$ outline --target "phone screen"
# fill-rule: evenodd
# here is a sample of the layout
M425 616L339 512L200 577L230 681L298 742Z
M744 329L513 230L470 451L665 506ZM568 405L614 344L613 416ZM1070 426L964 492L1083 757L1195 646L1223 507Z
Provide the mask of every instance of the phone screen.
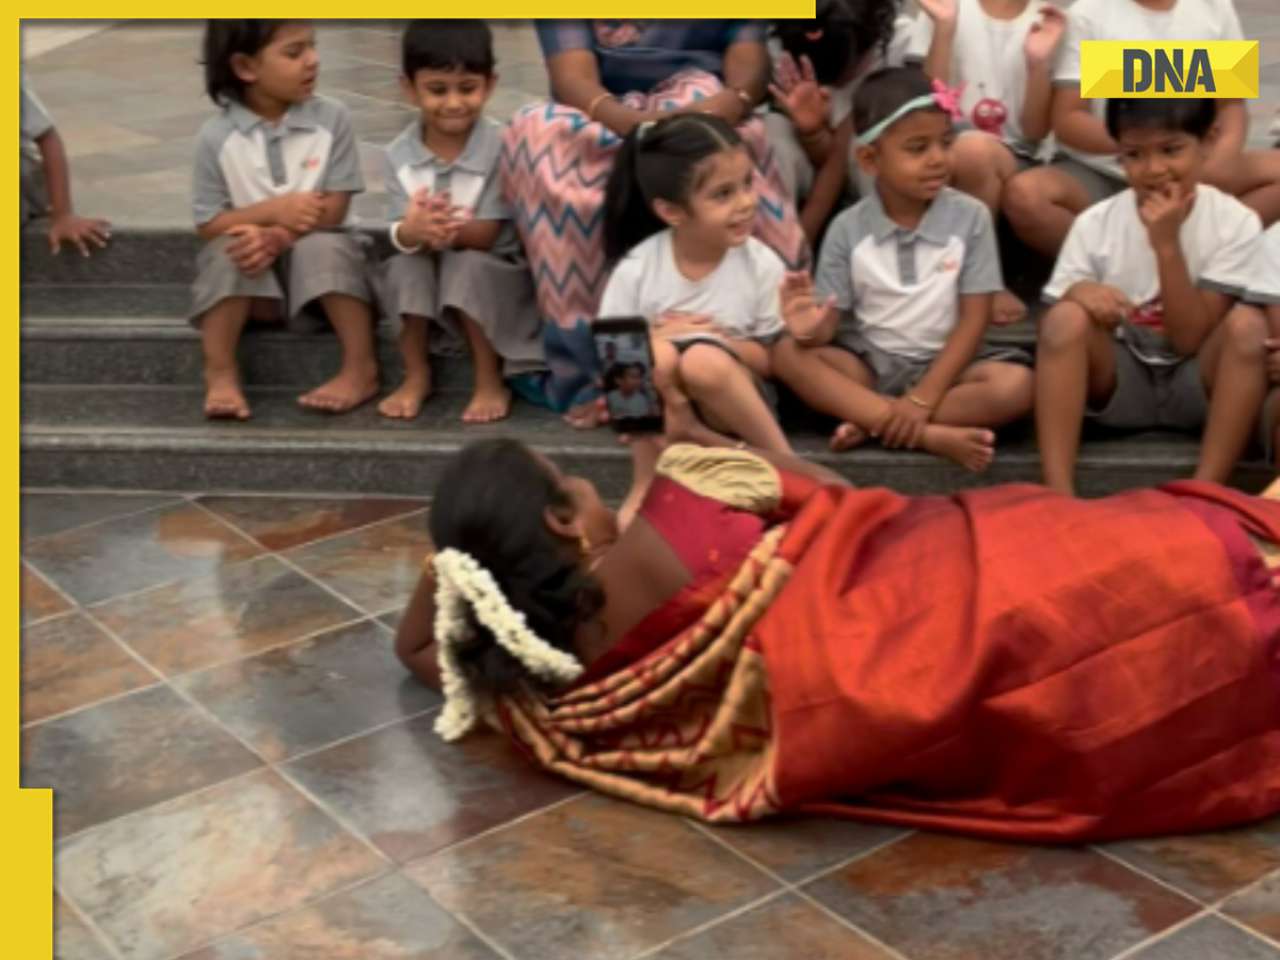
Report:
M624 432L659 432L662 428L662 405L653 377L653 360L647 324L643 319L627 319L614 320L604 319L593 323L593 336L601 373L603 390L610 419L617 429Z

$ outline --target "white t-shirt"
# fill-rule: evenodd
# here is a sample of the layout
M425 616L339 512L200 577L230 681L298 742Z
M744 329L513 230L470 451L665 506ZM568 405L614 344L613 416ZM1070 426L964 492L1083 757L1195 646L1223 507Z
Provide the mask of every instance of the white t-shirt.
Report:
M1042 145L1026 138L1021 126L1027 86L1027 64L1022 44L1046 3L1041 0L1031 0L1024 11L1012 19L997 19L987 14L979 0L958 0L955 37L948 85L962 86L961 107L967 120L976 128L998 136L1016 152L1034 158ZM934 34L933 20L922 11L916 19L907 53L908 60L921 61L926 59Z
M743 245L730 248L717 268L701 280L691 281L680 272L675 261L670 230L663 230L636 245L616 266L606 286L598 313L603 317L639 315L651 319L669 310L712 315L716 324L738 339L771 339L783 330L780 305L780 287L787 269L779 256L765 244L751 236Z
M1250 279L1245 299L1252 303L1269 306L1280 305L1280 222L1271 226L1264 234L1257 246L1255 257L1256 261Z
M1060 300L1075 283L1089 281L1119 288L1137 308L1145 308L1149 317L1157 316L1161 294L1156 257L1139 214L1135 191L1128 189L1089 208L1077 217L1065 242L1043 296L1048 301ZM1180 244L1194 285L1239 297L1248 289L1255 266L1261 225L1258 215L1238 200L1210 185L1198 184L1195 202L1180 230ZM1164 332L1155 320L1142 324L1142 331L1126 331L1131 325L1126 323L1117 328L1117 339L1141 340L1148 347L1138 354L1150 363L1173 362L1179 358L1166 344L1161 350L1147 334Z
M1080 53L1082 42L1088 40L1197 40L1216 41L1244 39L1240 21L1231 0L1179 0L1170 11L1154 11L1141 6L1134 0L1079 0L1068 9L1069 24L1055 70L1055 84L1073 84L1078 87L1081 77ZM1126 179L1116 156L1087 153L1062 145L1063 151L1074 158L1119 180ZM1094 115L1101 120L1105 119L1106 99L1087 100Z

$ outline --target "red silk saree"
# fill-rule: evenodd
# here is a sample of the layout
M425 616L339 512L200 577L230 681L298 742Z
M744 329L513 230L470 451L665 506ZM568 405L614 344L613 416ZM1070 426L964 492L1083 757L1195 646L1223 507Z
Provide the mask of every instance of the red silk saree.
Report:
M497 704L507 734L542 766L593 788L653 806L713 821L745 821L784 811L819 813L1013 840L1071 842L1218 828L1280 811L1280 598L1263 553L1280 539L1280 503L1190 481L1091 501L1071 500L1030 484L996 487L949 496L906 498L886 490L827 487L778 471L747 453L674 447L664 456L660 475L641 513L687 560L695 581L645 621L572 688L551 698L524 691Z

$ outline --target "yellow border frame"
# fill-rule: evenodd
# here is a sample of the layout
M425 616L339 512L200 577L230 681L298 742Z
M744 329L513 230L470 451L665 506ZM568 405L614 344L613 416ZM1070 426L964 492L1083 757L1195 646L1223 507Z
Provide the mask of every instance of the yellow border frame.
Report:
M14 722L13 735L6 738L0 768L15 771L14 789L0 791L0 850L6 862L2 887L8 918L3 954L28 960L53 956L53 867L52 790L20 788L19 642L14 642L0 674L6 713ZM0 378L9 385L2 421L10 453L3 458L3 486L14 492L6 498L0 516L6 541L20 548L19 359L19 244L17 231L10 233L4 260L9 278L12 325L9 350L0 352ZM611 17L690 19L688 0L629 0L605 4L597 0L540 0L535 11L515 2L490 3L471 13L493 19L564 18L597 16L605 5ZM57 16L20 17L0 49L0 57L15 65L4 115L10 130L18 126L18 82L20 75L21 30L24 20L104 21L103 9L92 3L62 4ZM715 15L736 19L811 18L815 9L813 0L699 0L699 18ZM16 188L4 192L2 221L15 225L19 220L18 150L5 152L6 180ZM11 623L20 622L20 577L10 577L1 597ZM297 14L308 19L351 20L349 8L322 2L318 10L312 5ZM158 4L139 4L133 8L136 19L194 19L160 16ZM422 10L391 4L384 16L421 14ZM235 5L219 13L236 13ZM261 8L245 12L262 15Z

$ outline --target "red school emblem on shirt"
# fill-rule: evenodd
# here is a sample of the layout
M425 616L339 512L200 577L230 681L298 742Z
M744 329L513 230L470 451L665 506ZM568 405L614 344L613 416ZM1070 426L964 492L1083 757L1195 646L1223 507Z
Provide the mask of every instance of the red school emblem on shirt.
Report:
M318 168L321 162L320 158L313 156L304 160L302 165L305 170L312 170Z

